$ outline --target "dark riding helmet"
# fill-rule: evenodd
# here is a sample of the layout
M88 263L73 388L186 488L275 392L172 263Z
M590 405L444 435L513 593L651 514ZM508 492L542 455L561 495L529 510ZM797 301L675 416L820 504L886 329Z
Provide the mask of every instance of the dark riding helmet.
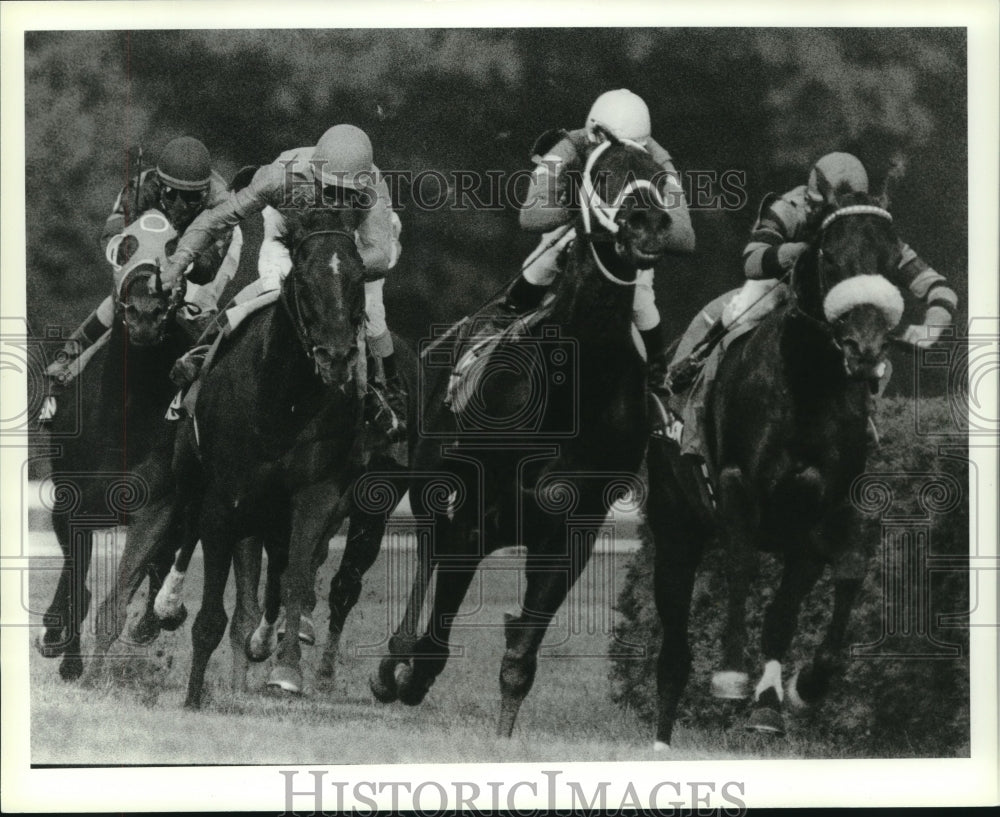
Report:
M211 176L210 156L206 147L198 140L192 137L186 136L174 139L166 145L155 168L161 183L175 189L189 191L203 190L208 187Z
M859 193L867 193L869 186L868 175L861 161L851 154L843 152L832 152L820 158L811 168L807 185L807 195L814 205L833 204L835 195L848 192Z
M212 174L209 152L200 141L192 137L184 136L170 141L162 152L156 166L156 172L160 187L160 207L177 229L184 229L205 204Z

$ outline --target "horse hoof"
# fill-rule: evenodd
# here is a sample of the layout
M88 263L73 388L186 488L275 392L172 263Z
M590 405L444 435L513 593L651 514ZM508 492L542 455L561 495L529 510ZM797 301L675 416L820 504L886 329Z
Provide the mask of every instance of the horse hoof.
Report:
M314 625L310 617L303 615L300 616L299 631L299 641L304 644L312 646L316 643L316 637Z
M321 657L319 664L316 671L317 678L320 678L328 684L334 680L335 674L335 658L325 653Z
M746 726L747 730L765 734L782 735L785 733L784 722L781 714L776 710L769 707L755 707L751 713L750 717Z
M185 621L188 615L187 607L182 603L178 610L174 613L167 617L160 617L159 622L161 630L171 632L176 631Z
M277 665L272 670L268 678L267 685L272 688L279 689L296 695L301 694L303 681L301 672L295 668L281 665Z
M413 668L409 663L403 663L397 666L395 673L399 702L409 706L416 706L422 702L428 690L427 686L417 681Z
M144 617L137 622L129 631L129 637L133 644L140 646L148 645L158 637L161 627L158 620L154 618L151 620Z
M304 644L311 646L315 644L316 638L314 625L310 617L305 615L301 615L299 626L299 641ZM285 636L285 624L283 618L277 629L277 638L280 642Z
M655 741L653 746L654 752L661 753L670 753L670 745L664 742L658 740Z
M36 637L32 642L37 652L44 658L54 658L62 655L65 650L65 644L59 642L62 638L61 634L55 637L50 640L47 633L45 639Z
M271 657L271 654L274 650L270 643L265 639L257 637L257 632L247 633L247 637L243 639L243 651L248 659L256 664L266 660Z
M83 663L81 657L77 656L65 656L60 664L59 671L60 676L64 681L71 682L78 680L83 672Z
M711 693L713 697L721 699L740 700L748 698L750 694L750 681L747 673L736 671L724 671L715 673L711 680Z
M396 690L383 682L378 675L374 675L369 678L369 688L376 701L380 703L389 703L394 702L397 698Z

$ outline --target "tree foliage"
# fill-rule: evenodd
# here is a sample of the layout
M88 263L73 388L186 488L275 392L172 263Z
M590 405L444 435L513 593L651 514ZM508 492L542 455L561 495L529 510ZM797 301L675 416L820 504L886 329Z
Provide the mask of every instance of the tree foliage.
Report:
M528 166L533 138L549 127L579 127L598 92L627 86L648 100L657 139L668 147L681 171L744 171L747 201L735 212L708 205L694 215L699 250L692 258L664 260L658 269L657 294L669 330L680 330L704 301L741 281L738 257L762 194L800 184L812 159L831 149L854 150L867 162L878 184L891 160L908 162L910 172L898 187L895 205L901 234L922 237L917 249L965 291L965 39L960 29L652 29L488 29L34 32L26 36L26 98L29 318L34 326L76 323L105 295L110 279L94 240L142 145L148 163L171 137L187 133L203 139L224 176L245 164L265 163L289 147L313 143L330 124L348 120L370 131L380 168L398 171L494 171L504 177ZM536 240L517 229L516 186L495 210L419 209L406 183L394 191L404 224L404 255L386 286L390 324L414 340L427 334L429 322L452 322L513 276Z

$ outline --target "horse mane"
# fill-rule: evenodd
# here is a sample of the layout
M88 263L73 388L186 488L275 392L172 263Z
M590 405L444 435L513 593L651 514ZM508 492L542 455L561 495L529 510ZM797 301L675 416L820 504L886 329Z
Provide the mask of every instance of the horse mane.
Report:
M280 210L284 220L284 227L278 239L291 253L300 240L308 233L328 229L334 229L352 233L356 230L361 218L358 209L348 206L337 206L335 207L319 207L288 210Z

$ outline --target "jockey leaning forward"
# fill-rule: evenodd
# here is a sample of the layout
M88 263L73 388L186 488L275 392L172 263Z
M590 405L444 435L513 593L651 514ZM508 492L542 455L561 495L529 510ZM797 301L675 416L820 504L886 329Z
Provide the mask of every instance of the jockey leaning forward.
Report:
M575 229L566 226L573 214L565 207L569 175L582 169L588 146L603 140L594 127L600 124L618 138L637 142L662 167L667 177L668 205L672 218L669 251L688 254L694 250L695 238L680 181L669 153L652 138L649 111L643 99L626 89L605 92L593 103L584 128L572 131L549 131L538 138L533 151L536 164L520 214L520 226L527 231L544 233L541 242L522 268L522 273L508 292L500 310L508 316L515 316L536 308L560 270L568 247L575 237ZM653 289L653 269L638 271L633 310L633 321L645 345L651 380L661 380L665 342Z
M215 206L225 199L227 187L222 177L212 169L208 150L199 140L186 136L171 140L163 149L154 168L142 170L126 184L119 194L101 232L100 241L102 252L107 253L108 245L142 214L153 209L163 212L176 234L182 233L202 211ZM55 390L69 382L72 376L72 363L88 348L100 339L112 326L115 308L113 295L108 295L71 335L58 358L47 369L51 388ZM228 235L220 235L219 239L202 254L191 273L191 279L196 283L205 283L212 279L224 256ZM199 303L201 309L210 310L215 304Z
M406 391L398 372L391 335L386 323L382 292L386 273L394 265L400 250L398 239L399 222L392 210L388 187L374 163L372 145L366 133L353 125L339 124L327 130L316 145L296 148L283 152L272 163L257 170L247 186L226 196L222 201L196 218L183 234L164 271L166 285L179 278L192 263L221 236L244 219L269 207L273 209L272 218L280 219L279 210L315 203L322 190L320 201L341 202L347 200L356 205L362 216L356 231L357 248L365 269L365 330L367 345L381 370L370 384L385 394L372 396L387 406L394 417L384 418L379 422L399 437L404 431ZM287 274L292 262L286 253L278 262L282 274ZM267 246L281 254L280 248L270 241Z
M819 218L826 208L835 204L837 195L869 192L868 174L861 162L851 154L836 151L820 158L811 168L807 184L799 186L779 197L770 194L763 200L750 239L743 252L744 271L747 281L687 356L671 365L662 385L664 390L677 394L691 385L711 351L739 319L757 321L775 303L768 296L781 278L792 270L797 260L818 238ZM911 344L936 342L944 328L951 325L958 302L957 294L948 286L946 278L927 264L904 242L898 241L899 262L891 278L892 282L922 301L925 308L923 324L907 326L901 339Z

